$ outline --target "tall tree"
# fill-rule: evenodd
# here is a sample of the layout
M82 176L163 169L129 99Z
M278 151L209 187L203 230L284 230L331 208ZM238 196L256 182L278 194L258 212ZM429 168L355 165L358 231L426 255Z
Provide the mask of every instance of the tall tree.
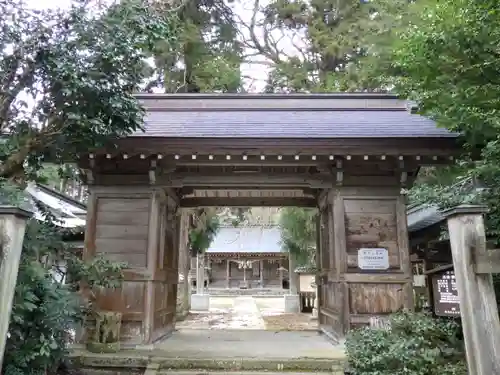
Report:
M194 0L183 3L177 11L179 22L178 28L179 38L175 44L161 44L152 54L155 61L155 66L151 72L151 80L147 86L146 92L156 88L168 93L181 92L193 93L200 92L238 92L241 87L240 65L242 61L242 49L237 37L237 27L232 8L224 0Z
M5 139L0 150L0 177L20 182L36 176L43 162L48 160L61 164L69 160L75 160L77 154L102 145L141 128L143 110L132 94L140 89L147 75L146 51L155 51L160 43L168 44L177 39L175 23L176 13L145 0L123 0L109 7L100 9L92 8L84 1L75 2L68 10L34 10L27 8L22 0L9 0L0 2L0 128Z
M387 85L393 86L396 92L417 102L422 113L433 118L441 125L461 134L464 152L456 167L436 174L436 178L425 185L416 187L413 191L421 201L434 201L442 205L451 205L464 202L482 201L488 203L490 210L487 220L487 230L490 238L500 244L500 140L498 136L500 129L500 54L498 48L500 44L500 5L497 1L489 0L481 2L429 0L411 5L418 17L403 31L397 34L392 50L392 63L403 75L394 75L389 72L384 77ZM488 189L476 189L478 179Z
M281 209L279 223L281 230L281 235L282 247L288 252L293 255L300 265L308 265L314 258L316 247L316 225L317 211L316 209L293 207L289 207Z
M20 203L19 190L11 191L6 182L15 182L22 185L28 180L41 178L54 179L54 167L44 171L45 162L49 161L60 167L81 152L109 143L118 138L141 128L143 110L132 94L141 88L147 75L146 52L155 50L159 43L175 42L177 14L147 0L123 0L109 7L90 7L87 1L77 1L67 10L35 10L27 8L23 0L5 0L0 2L0 127L2 135L0 150L0 178L2 198L8 198L10 203ZM82 262L77 253L64 245L67 233L63 234L45 206L47 220L43 223L33 220L28 226L19 273L5 359L0 373L7 375L30 374L53 374L66 356L70 338L69 331L85 317L78 289L82 285L108 287L120 282L122 266L98 257L89 262ZM65 284L53 279L52 275L59 262L64 262L70 283Z
M244 26L249 34L245 44L270 61L271 71L266 90L270 92L279 91L305 92L360 91L379 91L384 89L375 78L363 74L358 65L362 59L379 53L375 47L379 40L383 40L397 24L396 20L407 5L405 0L372 2L356 0L314 0L310 2L299 0L272 0L267 6L261 6L259 0L255 0L253 10L254 14L250 21ZM264 37L258 37L261 29Z

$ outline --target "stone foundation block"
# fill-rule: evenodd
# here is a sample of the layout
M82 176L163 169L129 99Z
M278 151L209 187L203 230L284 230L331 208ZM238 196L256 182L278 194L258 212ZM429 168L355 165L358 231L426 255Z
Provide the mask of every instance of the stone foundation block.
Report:
M204 311L209 311L210 303L210 295L206 294L192 294L191 297L191 311L203 312Z
M289 294L284 296L285 308L285 313L299 313L300 311L300 299L298 294Z

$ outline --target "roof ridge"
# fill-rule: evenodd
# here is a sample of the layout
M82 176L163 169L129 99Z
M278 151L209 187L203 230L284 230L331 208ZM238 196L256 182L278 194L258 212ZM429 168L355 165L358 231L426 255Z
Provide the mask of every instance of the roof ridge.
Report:
M213 112L217 113L226 112L256 112L260 113L273 112L348 112L409 112L407 108L401 107L389 107L371 108L367 107L363 108L341 107L331 107L327 108L323 107L296 107L292 108L286 107L268 107L264 106L260 107L231 107L218 107L212 108L206 107L200 108L178 107L148 107L146 112L151 113L176 112L187 112L208 113Z
M399 99L398 95L389 93L374 93L352 92L332 92L330 93L138 93L133 96L139 99L193 99L197 100L202 99L246 99L250 98L255 99L307 99L311 100L318 99L354 99L371 99L376 98Z

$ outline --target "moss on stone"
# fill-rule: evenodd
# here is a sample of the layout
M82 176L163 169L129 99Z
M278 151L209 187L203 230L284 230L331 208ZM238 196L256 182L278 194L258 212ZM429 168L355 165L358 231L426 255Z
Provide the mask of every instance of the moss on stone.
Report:
M267 359L263 360L242 358L228 359L173 358L163 357L157 353L150 353L150 355L138 355L132 351L127 354L123 351L118 355L85 353L81 352L73 358L85 375L95 370L102 371L112 370L120 374L124 371L141 368L145 369L149 365L153 363L157 364L160 370L186 370L229 371L260 371L279 372L281 371L342 373L346 363L346 359L314 359L310 358L292 359ZM134 374L133 370L129 373L125 372L124 374Z

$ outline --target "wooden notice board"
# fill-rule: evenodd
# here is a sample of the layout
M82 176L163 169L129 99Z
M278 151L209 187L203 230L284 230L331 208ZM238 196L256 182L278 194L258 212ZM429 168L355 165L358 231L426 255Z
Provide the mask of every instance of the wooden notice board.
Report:
M432 275L432 285L434 312L437 316L456 317L460 317L460 304L455 276L453 269L450 269L445 271L436 273Z

